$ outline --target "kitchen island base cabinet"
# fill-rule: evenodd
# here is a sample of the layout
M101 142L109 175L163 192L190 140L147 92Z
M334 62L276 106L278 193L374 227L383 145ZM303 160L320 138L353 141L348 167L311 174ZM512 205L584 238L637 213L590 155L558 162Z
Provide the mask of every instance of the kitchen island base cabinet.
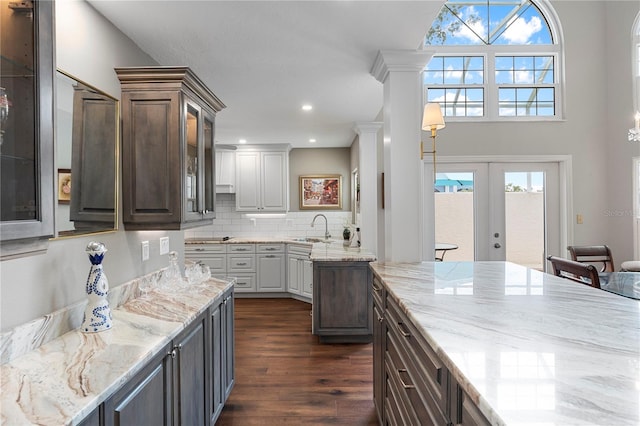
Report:
M233 293L225 295L221 304L216 308L212 308L210 315L212 343L212 355L211 360L212 384L210 411L210 417L211 425L215 424L235 383L234 364L234 302Z
M371 274L368 262L327 261L313 262L313 334L318 335L321 343L356 343L371 342L373 329L372 312L372 297L370 288Z
M380 423L384 425L490 425L469 396L463 391L434 350L420 334L396 301L389 295L381 281L375 276L372 281L374 326L373 352L374 403Z

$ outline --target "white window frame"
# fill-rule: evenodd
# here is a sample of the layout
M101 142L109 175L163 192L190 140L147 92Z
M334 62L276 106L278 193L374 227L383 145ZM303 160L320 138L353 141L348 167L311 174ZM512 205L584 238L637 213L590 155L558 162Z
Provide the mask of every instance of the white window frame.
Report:
M555 44L523 45L422 45L424 51L432 52L434 56L483 56L485 61L484 82L484 116L446 116L447 122L483 122L492 121L501 122L514 121L521 122L562 121L565 117L565 104L564 45L562 32L559 19L548 0L532 0L545 19ZM507 56L554 56L554 82L552 86L554 88L555 114L551 116L499 116L498 97L498 86L495 82L495 59L496 55ZM522 87L550 87L535 85L522 85ZM423 97L427 91L427 86L423 85ZM424 102L428 102L425 96ZM478 85L470 87L481 87Z

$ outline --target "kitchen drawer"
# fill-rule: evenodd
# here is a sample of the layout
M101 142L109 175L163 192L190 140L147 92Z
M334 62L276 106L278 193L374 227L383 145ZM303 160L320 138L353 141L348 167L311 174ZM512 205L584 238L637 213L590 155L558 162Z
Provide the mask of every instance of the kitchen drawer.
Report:
M480 411L477 405L463 389L456 383L454 387L452 382L451 391L452 391L451 406L452 411L451 415L454 426L488 426L491 424Z
M390 353L404 364L399 368L407 369L412 385L420 395L428 415L438 424L444 420L446 425L448 378L448 371L436 354L426 342L391 297L387 297L386 319L387 323L387 352L394 350L398 354Z
M307 257L310 255L312 247L310 245L292 244L287 244L287 253L291 255L298 255Z
M232 253L227 255L227 272L231 275L238 272L242 273L243 272L256 272L255 260L256 262L255 254L250 254Z
M221 255L212 255L204 256L196 260L202 263L209 266L210 270L212 274L224 275L226 272L227 258L225 254Z
M235 243L233 244L228 244L227 247L227 253L255 253L255 244L249 243Z
M274 244L257 244L256 247L256 252L259 253L283 253L284 251L285 245L281 243L276 243Z
M197 255L202 254L222 254L226 253L227 249L226 244L185 244L185 256Z
M244 274L240 273L240 274L227 275L230 279L231 277L236 278L236 282L234 286L234 291L238 293L249 292L255 292L257 288L256 283L256 274Z
M403 394L400 389L395 371L396 367L390 359L385 362L385 384L386 388L385 397L385 425L399 426L420 425L411 419L406 406L408 402L407 398L403 398Z
M386 306L384 302L386 297L386 292L384 286L378 278L374 276L372 283L372 291L373 299L375 304L381 312L385 312Z
M403 337L391 332L387 333L387 351L385 357L385 362L387 365L387 374L391 376L395 382L398 393L395 398L404 403L406 412L410 419L408 424L418 424L426 420L426 424L443 425L448 423L446 413L446 406L440 407L437 402L425 387L420 380L420 374L410 360L401 343L397 341Z

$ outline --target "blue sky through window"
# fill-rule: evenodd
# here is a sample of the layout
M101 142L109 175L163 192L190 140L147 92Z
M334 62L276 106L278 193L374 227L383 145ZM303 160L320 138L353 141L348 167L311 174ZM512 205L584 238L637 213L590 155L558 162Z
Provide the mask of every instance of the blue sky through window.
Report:
M553 42L549 28L543 16L534 4L528 0L506 0L493 2L489 0L449 0L442 8L425 39L425 45L469 45L488 44L501 45L544 44L552 44Z

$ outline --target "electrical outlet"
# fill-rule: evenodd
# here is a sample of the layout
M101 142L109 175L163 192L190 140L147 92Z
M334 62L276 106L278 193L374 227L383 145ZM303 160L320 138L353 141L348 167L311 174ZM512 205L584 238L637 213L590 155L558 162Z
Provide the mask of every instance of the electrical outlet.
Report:
M159 254L162 255L169 253L170 247L169 240L169 236L160 238L160 245Z
M577 214L576 219L577 224L583 224L583 215L581 214Z
M141 243L142 253L142 261L145 261L149 259L149 241L144 241Z

